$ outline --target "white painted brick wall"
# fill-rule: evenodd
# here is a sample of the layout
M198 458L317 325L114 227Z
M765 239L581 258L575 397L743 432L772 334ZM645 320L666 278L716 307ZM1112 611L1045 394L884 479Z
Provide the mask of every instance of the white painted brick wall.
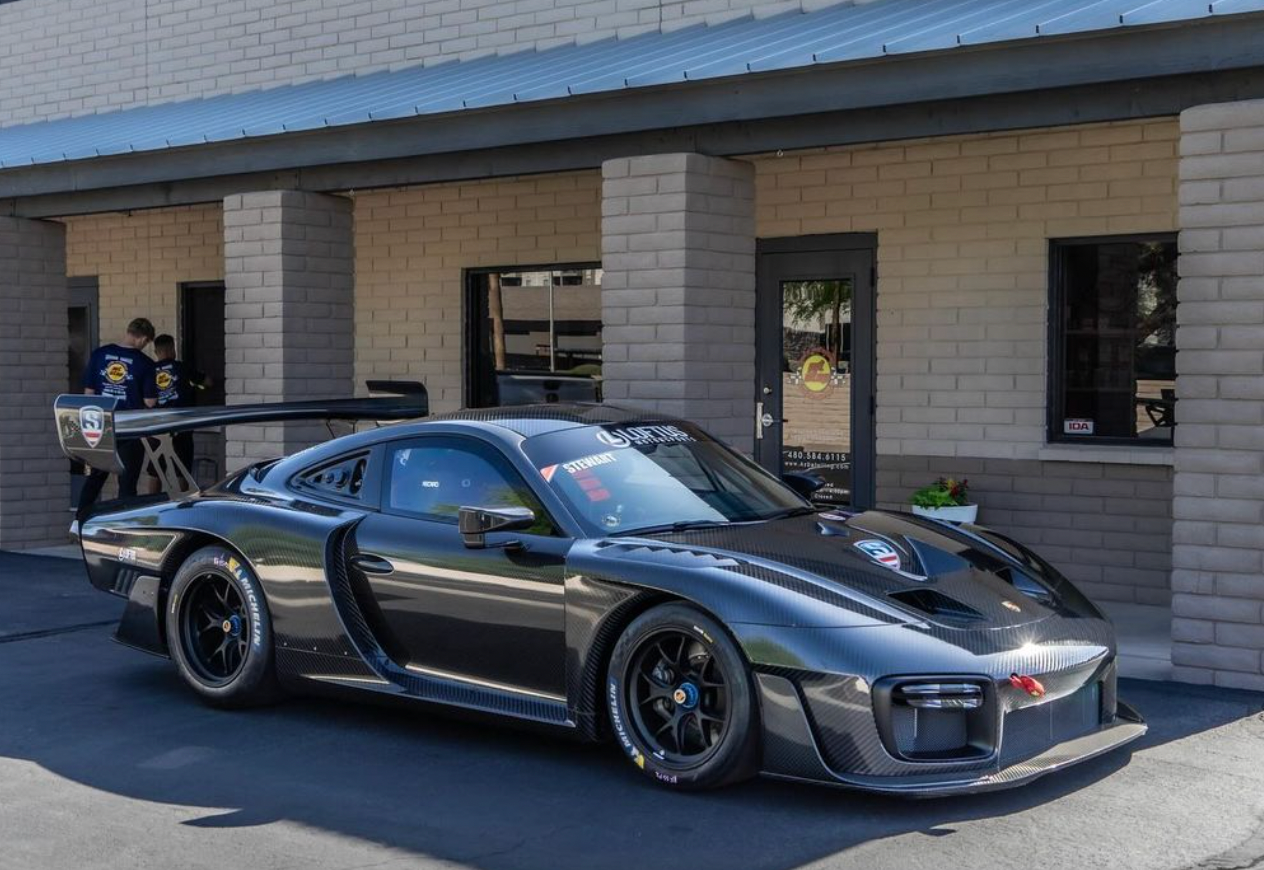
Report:
M482 0L299 0L276 3L242 0L21 0L0 5L0 126L322 78L574 43L727 20L751 12L760 15L831 4L840 0Z
M1173 661L1178 679L1259 690L1264 686L1264 377L1264 101L1200 106L1181 115L1180 205L1181 247L1177 344L1180 425L1176 429L1173 577Z
M878 232L877 359L877 448L880 455L1036 459L1045 440L1048 280L1048 243L1051 238L1176 230L1177 124L1174 118L849 147L756 158L758 235L764 237L847 232Z
M663 154L610 160L603 165L603 394L606 401L647 408L693 420L727 443L748 452L753 448L755 302L754 172L749 163L690 154Z
M65 337L67 333L67 293L65 275L65 243L63 227L56 223L0 217L0 301L6 313L0 325L0 367L6 375L0 382L0 504L0 549L20 549L66 543L70 519L67 463L58 446L51 406L52 397L65 390Z

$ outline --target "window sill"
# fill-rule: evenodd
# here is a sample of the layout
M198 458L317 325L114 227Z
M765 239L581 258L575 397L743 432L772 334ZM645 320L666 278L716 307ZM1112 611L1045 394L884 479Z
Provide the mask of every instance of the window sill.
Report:
M1043 461L1168 466L1174 465L1174 447L1134 447L1118 445L1093 445L1047 444L1038 450L1038 459Z

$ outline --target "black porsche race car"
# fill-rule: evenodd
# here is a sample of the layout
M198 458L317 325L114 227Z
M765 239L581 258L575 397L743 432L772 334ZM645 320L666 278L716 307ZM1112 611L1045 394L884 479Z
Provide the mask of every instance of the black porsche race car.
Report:
M788 485L686 422L598 405L554 405L457 412L351 434L281 459L254 464L212 487L171 500L109 506L82 521L81 542L92 584L128 600L116 639L173 660L187 684L208 702L229 707L267 702L283 691L335 690L376 693L526 721L617 745L635 767L662 784L699 788L729 784L757 774L896 793L931 795L1010 787L1120 746L1146 733L1141 717L1116 698L1115 646L1111 627L1098 609L1055 569L1024 546L983 527L949 525L900 513L817 508L802 477ZM410 415L398 400L114 414L98 397L59 398L59 427L66 452L102 468L115 468L114 439L251 420L340 416L383 419Z

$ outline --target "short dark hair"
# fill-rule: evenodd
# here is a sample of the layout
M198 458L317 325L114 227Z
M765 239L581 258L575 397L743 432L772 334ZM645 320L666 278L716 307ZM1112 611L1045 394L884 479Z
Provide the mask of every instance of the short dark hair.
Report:
M174 352L175 346L175 340L172 335L164 333L159 335L152 340L156 351L165 351L169 350Z
M128 325L127 332L131 335L148 339L152 341L155 334L155 330L153 324L146 318L140 317L132 320Z

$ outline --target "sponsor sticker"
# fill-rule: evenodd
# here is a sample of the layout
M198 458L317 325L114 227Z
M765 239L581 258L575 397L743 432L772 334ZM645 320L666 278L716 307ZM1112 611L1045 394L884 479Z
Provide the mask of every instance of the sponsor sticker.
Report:
M87 405L79 409L80 430L84 439L90 448L95 448L100 442L104 433L104 412L101 407L94 405Z
M600 466L616 462L616 458L613 453L606 452L587 456L562 464L562 468L571 475Z
M855 542L854 546L879 563L894 570L899 570L901 566L901 559L897 550L885 541L871 540Z
M596 439L610 447L621 448L631 446L653 445L675 443L688 443L696 440L693 436L676 426L663 424L635 426L608 429L599 429L596 434Z

